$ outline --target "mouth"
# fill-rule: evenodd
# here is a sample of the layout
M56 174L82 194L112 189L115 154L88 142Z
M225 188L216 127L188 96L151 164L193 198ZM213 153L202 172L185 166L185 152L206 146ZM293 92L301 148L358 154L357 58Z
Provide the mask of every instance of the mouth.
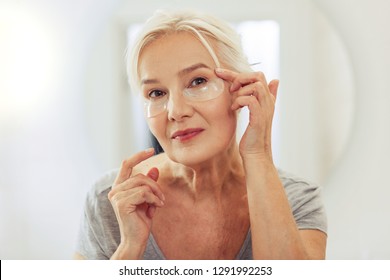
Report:
M201 128L192 128L190 129L189 129L177 131L176 132L172 134L171 138L175 140L184 141L185 141L189 140L198 135L205 130Z

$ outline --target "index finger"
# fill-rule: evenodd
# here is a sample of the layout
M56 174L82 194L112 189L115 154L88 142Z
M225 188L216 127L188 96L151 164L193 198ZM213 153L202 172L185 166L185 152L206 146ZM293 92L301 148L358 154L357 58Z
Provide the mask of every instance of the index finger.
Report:
M114 185L119 184L123 182L129 178L132 172L133 167L134 167L141 162L149 158L154 155L154 148L152 148L139 152L135 154L131 157L123 161L119 172L115 180Z
M216 67L215 72L217 75L219 77L227 81L232 82L237 78L238 75L239 74L233 71L221 68L217 68Z

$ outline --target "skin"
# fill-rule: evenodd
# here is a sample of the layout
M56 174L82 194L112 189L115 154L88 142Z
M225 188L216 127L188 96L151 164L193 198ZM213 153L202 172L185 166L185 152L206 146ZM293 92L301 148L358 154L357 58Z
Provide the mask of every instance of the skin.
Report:
M285 193L272 159L271 142L271 130L278 85L277 79L268 84L263 73L239 73L226 69L218 68L207 51L195 37L183 32L166 36L148 45L141 54L139 70L142 92L146 95L155 90L169 93L170 100L167 111L155 117L147 119L149 127L164 149L165 153L153 157L153 150L142 151L124 161L108 197L114 209L120 227L121 243L111 259L141 259L149 236L151 232L167 259L234 259L242 245L250 225L251 228L253 253L254 259L321 259L325 258L326 236L323 232L315 230L298 230ZM224 93L214 99L204 102L187 102L180 93L195 78L200 76L210 78L217 76L225 81ZM247 128L239 144L236 141L237 110L245 106L249 108L250 116ZM201 132L186 142L171 137L174 132L190 128L200 128Z

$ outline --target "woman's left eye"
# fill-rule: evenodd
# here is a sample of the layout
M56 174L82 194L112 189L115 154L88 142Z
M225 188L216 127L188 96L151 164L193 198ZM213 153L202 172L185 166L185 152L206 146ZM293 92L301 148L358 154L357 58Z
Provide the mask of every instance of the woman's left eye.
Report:
M207 82L208 81L204 78L200 78L200 77L195 79L191 82L190 87L196 87Z

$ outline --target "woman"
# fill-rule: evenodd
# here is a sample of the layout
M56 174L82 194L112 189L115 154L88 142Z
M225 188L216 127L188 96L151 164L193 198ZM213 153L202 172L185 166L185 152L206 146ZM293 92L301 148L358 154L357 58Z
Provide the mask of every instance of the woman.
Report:
M238 35L225 23L211 17L192 13L171 13L157 12L146 24L128 60L131 87L141 92L145 100L145 113L149 127L165 152L154 156L154 149L139 152L123 162L119 171L108 174L97 183L88 195L76 258L110 259L324 259L326 249L326 220L318 188L277 169L273 162L271 147L271 131L278 81L274 80L268 84L262 72L252 73L240 47ZM237 118L240 107L249 107L250 116L247 128L241 140L237 144L236 137Z

